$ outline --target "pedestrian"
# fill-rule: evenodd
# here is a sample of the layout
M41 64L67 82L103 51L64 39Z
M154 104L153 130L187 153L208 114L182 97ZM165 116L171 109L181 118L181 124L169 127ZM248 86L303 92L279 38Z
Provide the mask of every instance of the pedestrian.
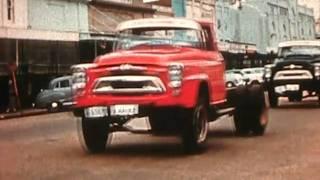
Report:
M6 111L7 113L12 112L16 112L17 97L16 96L14 85L12 80L11 79L8 81L9 93L9 101L8 106Z

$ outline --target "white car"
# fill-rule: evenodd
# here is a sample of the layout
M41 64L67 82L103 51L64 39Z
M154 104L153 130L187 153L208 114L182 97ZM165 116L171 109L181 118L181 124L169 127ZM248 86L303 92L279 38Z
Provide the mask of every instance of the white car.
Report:
M264 68L262 67L259 67L255 68L245 68L240 71L244 74L245 78L246 77L249 79L248 84L262 84L263 82Z
M245 79L246 79L244 75L241 71L242 70L234 69L232 70L227 70L225 75L226 81L226 86L227 88L231 88L236 87L241 85L245 85L246 83Z

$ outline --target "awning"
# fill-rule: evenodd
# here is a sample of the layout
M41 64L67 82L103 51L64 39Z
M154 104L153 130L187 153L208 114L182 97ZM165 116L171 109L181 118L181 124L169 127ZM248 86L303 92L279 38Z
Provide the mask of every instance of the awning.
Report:
M99 33L94 32L90 33L81 33L80 36L80 41L93 40L100 41L98 40L107 41L114 41L116 40L115 33Z
M79 33L77 32L66 32L39 30L26 29L8 28L0 28L0 38L7 39L16 39L35 40L39 40L58 41L79 41Z
M250 53L248 54L255 53L257 50L256 45L247 43L235 42L218 42L218 49L223 52L227 52L237 54L243 54Z
M144 3L154 4L155 5L166 6L170 7L171 5L171 1L173 0L143 0Z

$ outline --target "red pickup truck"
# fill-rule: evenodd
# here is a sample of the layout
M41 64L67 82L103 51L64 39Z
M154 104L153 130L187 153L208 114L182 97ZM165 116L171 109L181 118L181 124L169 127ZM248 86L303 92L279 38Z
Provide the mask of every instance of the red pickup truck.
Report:
M141 19L126 21L117 26L117 40L114 44L114 52L97 57L92 64L73 66L73 87L76 104L73 115L79 117L85 146L91 153L105 151L107 141L111 132L122 131L129 131L135 133L151 133L155 135L177 135L181 137L183 146L187 152L196 152L204 147L207 137L208 123L223 115L234 115L236 134L246 135L250 134L263 135L268 121L267 110L264 97L263 88L258 85L226 89L225 82L225 66L223 56L218 52L213 23L180 18ZM133 129L126 124L136 117L147 117L150 128L144 131Z

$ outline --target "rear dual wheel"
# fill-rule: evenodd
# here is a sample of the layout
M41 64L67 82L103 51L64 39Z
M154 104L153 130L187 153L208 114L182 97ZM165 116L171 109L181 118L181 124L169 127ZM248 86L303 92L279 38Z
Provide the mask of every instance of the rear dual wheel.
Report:
M253 86L239 88L237 91L238 96L240 97L236 105L234 116L234 121L237 135L247 135L251 133L254 135L263 135L267 126L268 122L268 110L265 103L265 98L263 88L259 85L251 85Z
M275 108L279 105L279 98L274 91L275 90L269 90L268 93L268 95L270 107Z

